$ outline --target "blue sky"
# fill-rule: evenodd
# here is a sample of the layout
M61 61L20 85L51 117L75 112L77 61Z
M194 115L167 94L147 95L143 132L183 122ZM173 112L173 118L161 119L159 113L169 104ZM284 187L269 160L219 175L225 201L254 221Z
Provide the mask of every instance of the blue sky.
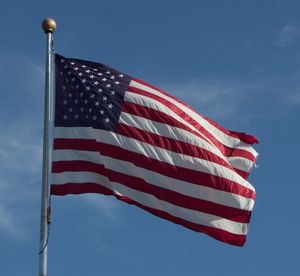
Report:
M300 22L299 13L300 5L298 1L153 1L51 1L51 5L43 1L12 1L1 2L0 19L1 26L0 81L1 105L0 116L0 275L38 275L38 261L42 142L45 50L45 37L39 24L46 17L52 17L57 21L58 27L55 33L55 50L66 56L102 62L153 84L177 96L204 114L231 129L248 132L257 136L261 142L256 148L260 155L257 168L253 170L250 180L258 192L247 242L244 248L230 246L153 216L137 208L100 195L58 197L52 198L53 212L49 250L49 275L146 275L229 275L298 275L300 254L299 192L300 188L298 179L300 147Z

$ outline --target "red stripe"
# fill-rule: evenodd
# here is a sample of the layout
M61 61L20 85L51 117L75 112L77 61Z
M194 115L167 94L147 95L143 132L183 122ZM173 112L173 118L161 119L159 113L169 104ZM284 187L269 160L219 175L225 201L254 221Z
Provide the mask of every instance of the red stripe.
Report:
M187 131L206 141L211 144L211 143L205 136L201 136L199 133L194 131L182 123L170 116L160 111L155 110L151 108L142 106L132 103L128 102L124 102L122 106L122 112L130 114L153 121L157 122L173 127L179 128L183 130ZM231 148L225 148L226 152L225 151L225 156L243 156L248 159L254 157L246 151L234 150ZM249 174L248 172L239 169L233 168L237 173L245 179L247 179Z
M242 170L235 168L234 169L236 172L237 173L242 177L247 180L249 176L249 172L246 172Z
M139 207L143 209L152 214L157 216L195 231L204 233L220 241L237 246L243 246L246 240L246 236L244 235L233 234L227 231L207 226L201 225L187 221L183 219L170 215L169 213L152 208L147 207L127 197L115 195L115 197L122 201ZM113 195L113 192L107 189L99 184L93 183L82 183L80 184L69 183L61 185L51 185L51 194L56 195L76 194L91 193L98 193L102 194L103 187L107 193L105 194Z
M127 125L119 123L116 132L121 135L126 136L130 138L134 137L134 139L147 143L151 145L165 149L174 152L205 160L212 162L225 167L231 170L233 174L235 172L231 165L215 154L197 146L180 141L162 136L143 130Z
M91 151L99 152L103 155L130 162L138 166L170 177L199 185L205 186L224 191L240 195L244 197L254 199L255 197L255 192L233 181L209 174L185 168L173 166L173 165L150 158L146 156L127 150L120 148L121 147L94 141L96 140L76 139L54 139L54 149L69 149Z
M214 215L238 222L243 223L249 223L251 212L249 211L222 205L209 201L203 200L178 193L174 191L156 186L147 182L143 179L138 177L132 176L115 171L111 169L107 169L104 165L86 161L57 161L53 163L53 173L58 173L68 171L79 172L83 171L87 172L91 172L108 177L110 181L120 183L132 189L152 195L158 199L181 207L206 213Z
M149 87L150 88L151 88L160 92L164 95L169 97L181 104L182 104L192 110L192 108L190 107L185 103L179 99L174 96L169 94L163 90L156 87L142 80L136 78L132 78L134 79L132 80L141 84Z
M120 111L130 114L143 118L163 124L181 129L189 132L194 135L203 139L209 143L212 144L205 136L200 134L184 124L177 120L171 116L163 112L154 109L129 102L124 102L122 105L122 110Z
M229 136L234 137L232 138L237 138L246 143L251 145L252 144L259 144L259 142L257 138L255 136L249 135L245 133L228 130L224 128L212 120L207 117L199 115L200 116L216 128ZM194 112L196 112L195 110Z
M50 188L50 194L53 195L64 196L70 194L74 194L93 193L97 193L107 195L113 195L113 192L109 189L98 184L94 183L90 183L84 182L86 183L79 183L81 184L76 183L56 184L52 184Z
M258 139L254 136L249 135L247 134L234 131L228 130L224 128L215 122L208 118L202 115L201 115L191 107L184 102L171 95L164 91L156 87L141 80L137 79L134 78L133 80L141 84L158 91L164 95L174 100L180 104L181 104L187 108L194 112L218 129L229 136L240 139L242 141L248 144L250 144L259 143Z
M129 86L127 89L129 92L145 96L149 98L151 98L159 102L175 113L187 122L193 126L204 135L226 156L240 156L248 159L254 162L256 160L255 156L251 153L245 150L240 149L240 150L236 152L234 148L229 147L223 144L219 141L209 132L195 120L182 110L167 100L163 98L153 94L137 88ZM241 155L234 155L232 154L237 154L235 153L243 154Z
M242 247L246 240L246 235L242 235L234 234L224 230L202 225L187 221L181 218L176 217L164 211L159 210L145 206L131 199L125 197L115 196L120 200L125 202L139 207L157 216L170 221L174 223L178 224L195 231L204 233L222 242Z
M170 151L186 155L208 161L223 166L232 171L232 173L237 173L245 179L248 177L248 173L244 171L237 169L233 168L231 165L215 154L202 148L196 146L191 144L185 143L184 142L162 136L143 130L134 127L119 123L118 127L116 131L118 134L129 137L129 138L134 137L134 139L147 143L154 146L169 150Z

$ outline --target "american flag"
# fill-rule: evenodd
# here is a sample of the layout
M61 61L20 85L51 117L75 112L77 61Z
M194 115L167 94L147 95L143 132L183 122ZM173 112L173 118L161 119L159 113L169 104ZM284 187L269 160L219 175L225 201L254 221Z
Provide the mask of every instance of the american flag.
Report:
M255 198L255 190L246 179L256 160L257 152L249 145L258 142L255 137L227 130L211 120L199 114L182 101L153 86L103 64L55 55L56 72L55 119L51 195L94 193L113 195L120 200L137 206L155 215L186 227L195 231L202 232L216 239L233 245L242 246L245 242Z

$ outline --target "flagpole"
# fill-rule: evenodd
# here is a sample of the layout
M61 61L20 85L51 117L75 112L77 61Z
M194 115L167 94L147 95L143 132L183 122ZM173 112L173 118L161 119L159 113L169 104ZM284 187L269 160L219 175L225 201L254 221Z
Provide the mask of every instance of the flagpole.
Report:
M46 51L46 64L45 87L44 112L44 122L43 145L43 167L42 180L41 203L40 232L40 241L39 264L39 276L47 276L47 250L49 219L48 217L49 193L49 137L51 102L51 96L50 91L51 87L52 61L52 45L53 33L56 28L56 22L52 19L48 18L42 21L42 27L46 35L47 46Z

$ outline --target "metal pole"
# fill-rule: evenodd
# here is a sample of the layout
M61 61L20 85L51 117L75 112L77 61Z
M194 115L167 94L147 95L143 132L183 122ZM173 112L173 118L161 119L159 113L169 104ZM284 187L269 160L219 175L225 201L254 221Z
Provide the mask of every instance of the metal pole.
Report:
M45 33L47 38L46 61L45 93L44 108L44 123L43 146L43 167L42 180L41 203L40 232L40 241L39 264L39 276L47 276L47 253L48 231L48 215L49 193L49 137L51 101L51 96L50 92L51 86L52 60L52 35L56 28L56 24L54 20L47 18L42 23L42 27Z

